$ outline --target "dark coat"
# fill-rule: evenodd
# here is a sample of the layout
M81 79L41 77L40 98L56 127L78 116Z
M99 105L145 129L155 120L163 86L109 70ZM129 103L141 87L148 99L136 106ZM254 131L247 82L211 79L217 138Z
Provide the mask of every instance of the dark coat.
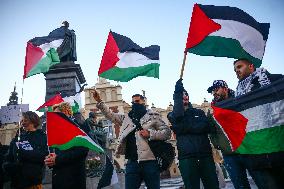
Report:
M3 185L5 181L5 177L2 167L2 163L3 165L5 155L7 152L9 148L10 147L6 145L2 145L0 142L0 189L4 188L3 187Z
M52 188L55 189L85 189L86 187L86 179L85 164L85 160L88 154L88 148L82 147L72 147L71 149L65 150L54 149L57 156L56 157L55 162L55 166L53 166L52 175ZM84 127L85 126L75 121L79 127L87 133L89 131Z
M64 150L57 150L56 148L55 152L57 155L55 162L55 166L53 167L52 176L52 188L55 189L82 189L86 188L86 181L85 164L85 160L88 153L88 149L83 147L72 147L72 148L62 151Z
M15 188L23 188L39 184L43 183L42 182L44 167L44 160L46 155L48 155L48 151L46 139L46 136L42 130L38 130L31 132L22 132L20 138L21 143L18 148L16 144L18 141L17 136L11 141L9 149L4 161L3 167L4 171L11 177L11 186ZM23 144L24 141L28 141L29 144Z
M212 156L212 151L208 135L212 131L207 118L203 111L192 107L190 103L188 109L184 110L183 102L182 98L184 89L183 88L182 83L178 84L179 80L176 85L176 89L174 93L174 104L173 111L168 114L168 118L172 125L172 129L176 135L177 143L178 154L178 158L181 159L191 157ZM182 86L177 86L177 85L181 85Z

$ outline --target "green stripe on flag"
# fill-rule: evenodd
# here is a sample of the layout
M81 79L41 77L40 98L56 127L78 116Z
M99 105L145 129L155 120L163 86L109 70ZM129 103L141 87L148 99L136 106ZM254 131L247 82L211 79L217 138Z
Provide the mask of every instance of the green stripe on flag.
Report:
M76 146L79 147L84 147L88 148L97 152L104 152L104 150L98 145L94 143L96 142L91 142L86 139L87 138L80 136L76 136L78 137L74 137L73 139L66 143L61 145L52 145L51 147L57 148L61 150L66 150ZM90 140L92 140L91 138Z
M207 36L201 43L192 48L188 49L188 52L199 55L204 56L205 56L226 57L238 59L239 58L245 58L249 60L254 63L255 67L260 67L262 60L256 58L252 56L243 49L241 45L237 40L233 39L216 36Z
M79 106L79 105L75 99L74 101L74 105L70 106L72 107L72 112L75 113L79 112L80 107Z
M52 106L47 106L49 107L39 109L38 111L41 112L48 112L46 111L50 112L53 112Z
M153 63L138 67L121 68L117 67L115 67L110 69L100 74L99 76L108 79L118 81L126 82L136 77L141 76L145 76L150 77L159 78L159 68L160 64L156 63Z
M51 66L52 66L56 64L60 63L60 59L58 54L56 50L57 49L51 48L46 54L46 56L39 61L31 70L27 75L27 77L29 77L36 74L41 73L47 73Z
M284 141L283 143L284 135L284 125L280 125L282 126L277 126L269 128L259 130L250 132L247 133L241 145L237 148L236 152L243 154L257 154L270 153L275 152L284 151Z

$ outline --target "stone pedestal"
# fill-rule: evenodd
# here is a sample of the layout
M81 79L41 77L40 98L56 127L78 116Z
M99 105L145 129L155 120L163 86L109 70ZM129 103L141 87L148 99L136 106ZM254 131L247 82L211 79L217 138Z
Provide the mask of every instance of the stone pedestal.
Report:
M46 101L55 95L55 94L60 93L62 97L71 96L75 95L80 89L81 85L82 84L86 82L84 75L79 64L75 64L72 60L67 62L63 62L53 66L45 75L46 83L46 94L45 99Z

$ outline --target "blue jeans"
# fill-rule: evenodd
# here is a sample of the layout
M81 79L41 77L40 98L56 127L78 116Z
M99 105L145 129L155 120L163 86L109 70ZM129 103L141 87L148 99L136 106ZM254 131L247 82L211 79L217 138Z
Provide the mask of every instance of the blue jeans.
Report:
M255 183L259 189L268 189L272 188L275 189L282 188L277 185L277 182L275 178L275 175L272 168L268 168L254 169L251 168L253 163L254 159L253 157L249 158L244 155L237 154L233 155L224 155L224 164L233 184L236 189L249 189L250 187L247 177L246 170L248 170L248 171Z
M234 155L223 155L224 161L224 165L228 173L233 184L235 189L250 189L250 185L247 177L246 168L245 164L243 163L243 159L240 155L236 154Z
M138 161L133 161L129 160L126 165L125 182L125 189L139 189L140 186L143 180L145 181L145 185L146 185L148 189L159 189L160 187L160 173L158 164L156 160L142 161L141 160L138 164Z

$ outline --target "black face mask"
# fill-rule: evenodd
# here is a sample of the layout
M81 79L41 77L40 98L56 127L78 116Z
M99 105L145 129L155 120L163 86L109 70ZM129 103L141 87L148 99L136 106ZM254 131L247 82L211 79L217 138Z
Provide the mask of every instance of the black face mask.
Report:
M133 113L136 115L145 115L146 111L146 108L144 104L133 103L132 108Z

